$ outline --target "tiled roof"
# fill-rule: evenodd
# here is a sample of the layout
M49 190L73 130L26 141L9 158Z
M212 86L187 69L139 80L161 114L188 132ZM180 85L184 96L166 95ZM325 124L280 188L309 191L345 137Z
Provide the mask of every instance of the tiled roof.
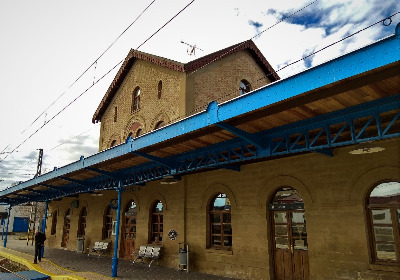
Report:
M164 58L138 51L132 49L128 54L110 86L109 87L92 118L93 123L100 121L106 109L115 95L136 59L140 59L154 64L180 72L184 72L188 73L193 72L201 68L222 58L243 50L248 50L252 56L265 72L269 76L270 80L275 81L280 78L251 39L210 54L185 64Z

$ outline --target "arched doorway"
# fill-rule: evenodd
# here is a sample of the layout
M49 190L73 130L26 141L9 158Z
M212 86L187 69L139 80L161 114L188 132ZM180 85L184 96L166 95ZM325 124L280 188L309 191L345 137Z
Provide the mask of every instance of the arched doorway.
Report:
M309 280L308 242L307 241L306 218L303 201L300 195L294 188L288 187L282 187L276 191L269 205L272 235L272 247L274 274L276 280Z
M134 201L130 201L125 209L124 218L123 237L121 249L122 251L122 258L131 259L133 258L133 253L135 249L136 230L136 226L137 210L136 204Z
M64 218L63 233L61 247L67 247L68 242L69 238L70 228L70 217L71 211L72 210L68 209L65 214Z
M80 237L84 237L85 235L86 228L87 212L87 208L85 207L83 207L80 213L78 227L78 231L77 236Z

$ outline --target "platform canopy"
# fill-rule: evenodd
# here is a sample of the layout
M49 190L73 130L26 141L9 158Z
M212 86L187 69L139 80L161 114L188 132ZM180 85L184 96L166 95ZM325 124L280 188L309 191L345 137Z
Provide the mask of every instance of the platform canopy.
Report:
M115 189L119 186L125 188L137 185L142 186L148 182L168 178L177 178L194 173L223 168L230 169L240 172L240 166L248 163L313 152L333 157L335 148L349 145L400 137L400 28L397 24L396 34L365 47L288 78L276 82L221 104L212 101L206 110L136 138L128 138L124 143L67 165L4 190L0 194L0 201L13 205L36 201L47 201L73 195Z

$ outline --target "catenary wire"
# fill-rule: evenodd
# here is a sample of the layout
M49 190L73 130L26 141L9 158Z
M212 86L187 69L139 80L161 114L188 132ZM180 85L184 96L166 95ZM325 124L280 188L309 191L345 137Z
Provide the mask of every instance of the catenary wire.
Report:
M400 12L396 12L390 16L385 18L370 25L351 34L333 43L326 46L321 49L314 52L283 67L277 70L276 72L280 71L287 67L297 63L313 55L330 47L351 37L378 24L382 22L383 23L387 20L400 13ZM317 0L297 11L289 16L284 19L286 19L310 5L314 3L319 0ZM206 105L197 108L190 113L193 113L197 111L198 111L206 106ZM235 93L231 93L226 95L216 100L219 100ZM169 123L173 122L185 116L182 116L170 121ZM257 36L264 32L273 27L270 27L256 35ZM113 69L118 65L122 63L122 61L115 65ZM73 103L77 98L76 99L66 106L67 107ZM53 148L53 149L57 147L63 145L61 144L57 146ZM262 79L267 78L268 74L267 76L259 79ZM151 37L157 33L160 29L158 31L154 33ZM139 46L139 47L143 45L147 40L146 41ZM89 87L84 93L91 88ZM97 81L97 82L104 77L104 76ZM182 11L184 10L181 10L178 14ZM277 23L273 25L274 27ZM65 107L62 111L66 109ZM54 115L52 119L55 117ZM191 4L194 0L190 3ZM60 111L58 114L61 113ZM79 136L78 134L76 137Z
M288 16L285 17L271 26L255 35L251 39L259 36L266 31L274 27L280 23L296 14L318 1L316 0L296 11ZM136 50L137 50L147 42L151 38L155 35L182 12L196 0L193 0L188 4L169 20L160 28L142 43L138 46ZM97 61L128 29L138 18L126 28L123 32L113 43L107 50L103 52L103 54L88 67L85 71L74 83L77 82L90 67L97 62ZM45 123L37 130L32 134L17 147L11 153L21 145L27 141L50 121L55 118L53 116L49 121ZM211 63L222 56L229 54L229 52L234 50L230 50L212 61L209 62L205 65L195 71L191 72L190 75ZM192 113L199 111L199 110L205 106L201 106L193 110ZM45 112L48 108L56 102L53 102L31 125ZM139 15L139 18L150 5L154 3L155 0ZM122 60L116 64L113 69L123 62ZM65 107L60 111L64 111L71 103ZM7 156L0 160L0 162L7 158L9 154ZM92 86L96 85L94 81ZM173 120L181 119L179 117ZM58 100L65 92L57 99ZM85 93L88 89L83 92ZM237 49L240 45L236 47ZM9 146L8 145L4 150ZM73 83L72 85L69 87L72 87ZM82 93L78 98L82 95ZM74 102L77 98L75 98Z
M100 78L96 81L79 95L57 113L55 115L42 125L28 137L24 140L2 159L0 159L0 162L2 162L17 149L32 137L39 131L56 117L60 114L77 100L84 94L88 91L96 84L100 81L119 65L124 61L124 59L120 61L116 64L116 65ZM182 9L163 25L155 32L149 37L141 44L139 46L136 50L140 48L142 46L161 30L174 19L182 12L194 2L196 0L193 0Z
M249 40L256 38L260 36L265 32L276 26L286 20L290 18L296 14L302 11L308 7L320 0L316 0L299 9L287 16L284 16L283 18L267 28L253 36ZM222 57L227 55L239 48L247 42L248 40L241 43L240 43L235 47L223 53L214 59L205 64L194 71L189 73L188 76L192 75L193 74Z
M50 152L59 148L60 146L71 143L71 141L78 137L83 135L94 129L98 128L98 127L100 124L101 123L97 123L89 129L85 130L78 134L73 136L67 140L49 149L43 148L48 152ZM18 170L20 170L27 165L38 159L34 158L33 158L17 168L18 169L14 169L13 168L14 172L0 173L0 175L5 175L3 174L10 175L35 175L33 174L25 174L17 173Z
M148 38L141 44L136 48L138 49L142 46L155 35L168 24L174 19L182 12L192 4L195 0L193 0L189 3L176 14L162 26Z
M353 36L374 26L380 23L383 23L394 16L400 13L400 11L399 11L387 17L372 24L353 33L337 41L326 46L321 49L314 52L285 66L275 71L276 72L278 72L294 64L298 63L311 56L328 48ZM196 113L204 109L208 106L208 104L204 104L204 105L198 107L194 109L186 115L182 115L174 119L167 123L170 124L188 116ZM215 100L216 101L220 101L230 96L238 94L236 90L230 93L226 94ZM272 75L272 73L259 78L258 80L264 79ZM392 21L388 21L390 22L389 24L384 24L384 26L388 26ZM227 54L223 54L219 57L226 55ZM295 12L296 13L304 8L301 9ZM292 13L289 17L293 15ZM271 28L266 29L267 30ZM287 16L286 19L288 18Z
M143 14L156 0L153 0L136 18L107 48L94 62L87 67L87 68L63 93L59 96L41 113L28 127L23 130L21 134L22 134L34 124L42 115L58 101L61 97L65 95L67 91L75 85L87 72L93 65L97 64L98 60L117 42L120 38Z

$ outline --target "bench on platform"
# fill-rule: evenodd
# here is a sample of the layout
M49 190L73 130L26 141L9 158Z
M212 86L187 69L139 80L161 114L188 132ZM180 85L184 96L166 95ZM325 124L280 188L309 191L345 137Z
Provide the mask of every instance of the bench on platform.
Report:
M100 241L99 242L95 242L93 247L90 248L89 246L88 251L88 255L89 257L90 253L97 253L99 258L101 254L107 254L110 242L106 242Z
M162 246L160 245L156 245L153 244L149 245L144 245L140 246L139 252L138 252L136 257L133 261L134 264L137 261L135 260L141 259L142 261L146 258L151 260L149 267L150 267L153 262L159 260ZM132 254L136 255L135 252Z

